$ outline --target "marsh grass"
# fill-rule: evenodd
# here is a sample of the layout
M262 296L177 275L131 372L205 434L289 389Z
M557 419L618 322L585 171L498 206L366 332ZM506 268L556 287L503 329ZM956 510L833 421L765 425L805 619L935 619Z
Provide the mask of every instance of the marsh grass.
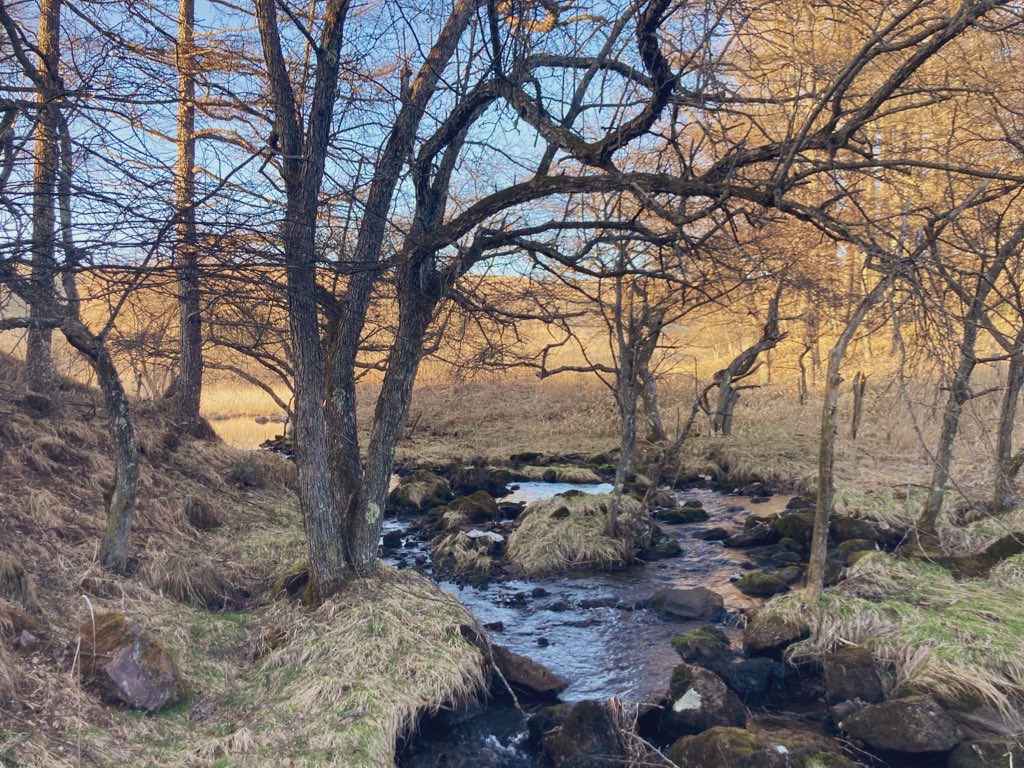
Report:
M925 689L950 706L965 708L992 707L1017 729L1024 725L1020 709L1024 694L1024 555L1011 558L998 565L988 579L955 580L946 569L923 561L899 558L883 553L871 553L851 567L847 579L811 603L798 592L773 599L761 611L807 621L812 631L810 638L790 648L794 657L817 657L847 643L864 645L894 673L894 688Z
M507 554L509 560L520 565L526 574L540 574L571 569L620 567L634 560L638 550L649 542L651 525L643 505L632 497L623 497L619 515L619 533L614 537L608 535L608 515L612 499L610 495L579 494L568 497L558 496L531 504L523 513L509 540Z

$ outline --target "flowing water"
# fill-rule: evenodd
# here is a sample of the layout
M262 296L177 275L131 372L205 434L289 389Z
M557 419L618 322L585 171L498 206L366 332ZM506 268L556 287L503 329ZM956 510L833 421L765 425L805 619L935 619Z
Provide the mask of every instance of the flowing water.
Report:
M787 499L777 497L761 504L699 488L677 493L679 500L700 499L711 518L705 522L681 525L658 524L669 535L678 539L683 551L680 557L638 565L623 571L593 572L496 582L480 587L439 579L439 586L457 597L490 630L493 641L545 665L570 684L560 697L564 702L615 697L638 703L665 692L672 669L681 661L670 645L671 638L703 624L664 620L645 606L658 589L706 586L722 594L733 617L756 602L738 592L729 581L749 563L743 553L692 537L696 532L712 527L740 528L748 515L778 511ZM533 757L525 745L525 717L511 706L492 705L442 717L405 752L400 763L405 768L464 765L491 768L518 768L531 765ZM569 490L606 494L611 486L555 483L524 483L504 501L536 501ZM433 574L426 544L410 534L401 549L385 558L402 568L415 564L428 574ZM387 520L385 531L403 530L407 521ZM728 628L735 622L726 620L723 627L735 637L739 630Z

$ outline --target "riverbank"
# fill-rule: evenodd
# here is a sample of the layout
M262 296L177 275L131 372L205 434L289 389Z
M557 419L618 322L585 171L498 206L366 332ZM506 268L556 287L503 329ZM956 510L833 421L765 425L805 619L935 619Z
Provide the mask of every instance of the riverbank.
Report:
M121 577L100 570L94 562L104 523L104 491L111 475L104 418L96 393L82 386L59 393L51 402L25 397L12 386L4 386L0 401L0 760L4 765L55 768L63 766L276 766L339 765L379 768L392 765L396 742L426 713L476 696L486 683L485 655L459 631L476 622L460 604L420 575L382 566L375 577L357 582L313 611L270 590L283 570L304 558L304 537L294 489L295 467L280 456L177 438L161 405L136 404L134 416L144 456L129 575ZM146 686L121 686L92 661L128 645L144 650L139 667L123 672Z

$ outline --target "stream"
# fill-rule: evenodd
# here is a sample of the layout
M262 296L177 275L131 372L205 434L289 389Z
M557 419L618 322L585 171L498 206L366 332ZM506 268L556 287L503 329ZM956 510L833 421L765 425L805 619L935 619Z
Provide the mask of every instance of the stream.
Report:
M721 626L734 640L741 634L735 625L741 610L758 604L735 589L729 579L750 567L748 558L739 550L724 548L720 542L706 542L693 537L696 532L713 527L740 529L747 516L779 511L789 499L777 496L756 504L744 497L728 496L704 488L675 492L679 501L700 500L711 517L705 522L678 525L658 524L664 532L680 541L682 556L638 565L622 571L589 572L496 582L480 587L436 577L437 585L456 596L490 631L493 641L544 665L570 683L559 698L565 702L616 697L629 702L642 702L665 693L673 669L681 660L670 644L671 638L705 623L664 620L646 606L658 589L705 586L722 594L729 614ZM510 705L494 703L436 716L398 757L402 768L434 768L438 766L481 766L485 768L528 768L537 756L526 744L526 717ZM570 490L609 493L611 485L526 482L501 502L533 502ZM384 559L399 567L415 567L431 577L434 573L427 543L410 534L401 548L387 552ZM384 533L405 530L409 521L388 519Z

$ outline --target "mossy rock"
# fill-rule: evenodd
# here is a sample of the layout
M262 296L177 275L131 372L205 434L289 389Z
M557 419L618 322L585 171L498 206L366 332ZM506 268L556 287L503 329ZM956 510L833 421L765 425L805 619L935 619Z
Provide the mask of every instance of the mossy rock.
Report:
M771 521L771 528L783 539L791 539L805 546L810 542L814 526L814 516L813 512L794 511Z
M718 628L713 625L708 624L683 635L677 635L672 638L671 643L673 647L683 660L701 665L713 670L721 667L732 659L733 653L727 636Z
M948 752L958 744L962 737L960 730L956 723L930 695L918 695L888 701L863 708L843 720L839 726L851 736L862 741L874 749L915 754L926 753Z
M958 576L965 578L979 578L986 577L997 564L1008 558L1024 553L1024 532L1015 532L1006 535L988 545L985 549L976 554L944 558L939 559L939 563L949 568Z
M684 737L675 742L666 755L676 765L694 768L855 768L856 764L840 754L835 746L825 738L808 732L777 729L761 731L754 733L739 728L715 727L697 735Z
M807 638L811 631L805 622L783 617L762 610L757 613L744 629L743 638L744 649L751 656L766 656L779 659L783 651L794 643Z
M669 695L671 703L663 710L660 726L662 736L669 739L695 734L717 726L742 727L747 724L747 710L741 701L714 672L696 665L681 664L674 669L671 677Z
M641 556L645 561L652 561L677 557L682 554L682 548L678 540L660 531L654 531L651 537L651 543Z
M714 527L692 533L693 538L705 541L723 541L729 538L733 534L728 530L721 527Z
M735 587L748 596L761 597L769 597L789 591L789 584L777 577L762 573L751 573L743 576L735 582Z
M406 477L401 479L398 486L390 493L388 500L388 508L406 512L424 512L435 507L443 505L453 497L448 481L441 477L424 469L418 469Z
M1015 766L1024 765L1024 747L1020 739L1000 738L963 742L952 751L947 768L1006 768L1011 764Z
M97 688L103 697L110 701L147 712L159 710L182 701L186 695L186 685L173 659L158 641L151 637L138 623L130 621L120 612L99 613L78 628L80 667L83 681Z
M852 565L860 557L859 553L877 550L876 544L873 540L863 539L853 539L842 542L834 551L834 555L839 562L846 566ZM856 559L853 555L859 555Z
M710 517L706 510L702 507L690 507L684 506L676 508L657 511L654 516L658 521L668 524L687 524L707 521Z
M461 498L447 505L447 509L463 517L467 523L479 524L485 522L494 522L501 519L502 514L498 507L498 503L484 490L477 490L477 492Z

